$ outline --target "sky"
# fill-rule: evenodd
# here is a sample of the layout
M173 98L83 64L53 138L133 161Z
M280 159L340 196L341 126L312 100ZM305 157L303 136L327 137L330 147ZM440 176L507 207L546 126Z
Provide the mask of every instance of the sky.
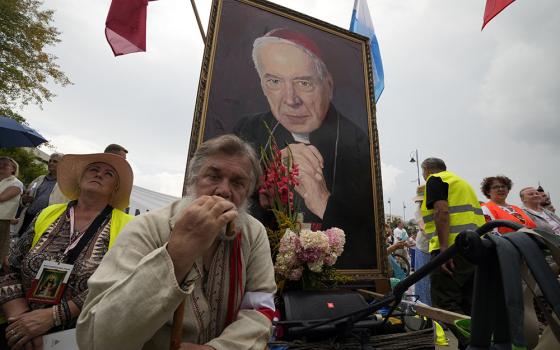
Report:
M450 170L465 178L475 189L480 199L485 199L479 188L483 177L503 174L511 178L515 184L507 201L520 205L518 193L521 188L541 184L549 192L556 207L560 207L559 157L560 131L560 7L557 0L517 0L481 30L485 1L463 0L450 1L428 0L368 0L380 47L385 75L385 89L377 105L377 125L379 132L384 203L386 212L411 218L417 179L416 163L409 163L412 151L418 150L420 161L430 156L443 158ZM55 11L54 24L61 32L61 42L48 50L58 56L58 63L74 84L66 87L49 86L58 95L40 108L30 105L19 111L31 125L47 138L56 150L65 153L101 152L108 143L119 143L129 150L128 158L135 173L135 185L179 197L181 192L202 58L204 48L190 3L186 0L165 0L150 2L148 9L147 51L114 58L104 36L104 24L111 0L89 0L73 1L51 0L45 5ZM278 0L274 2L343 28L349 28L353 0ZM195 2L206 29L211 0L199 0Z

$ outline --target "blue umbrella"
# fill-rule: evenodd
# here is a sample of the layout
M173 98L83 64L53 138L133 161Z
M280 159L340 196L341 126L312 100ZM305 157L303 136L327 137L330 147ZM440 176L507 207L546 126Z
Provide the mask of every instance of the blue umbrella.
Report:
M35 147L43 143L48 141L35 130L12 119L4 116L0 116L0 148L19 147Z

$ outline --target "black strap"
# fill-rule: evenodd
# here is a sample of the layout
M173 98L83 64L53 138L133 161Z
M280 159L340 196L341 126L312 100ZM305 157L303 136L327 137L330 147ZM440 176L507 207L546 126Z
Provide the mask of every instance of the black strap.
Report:
M83 248L89 243L105 220L110 216L113 208L108 204L94 220L83 235L74 248L69 251L64 259L65 263L72 264L76 261ZM72 203L68 206L73 205Z
M554 313L560 318L560 286L552 270L546 262L542 253L537 244L528 236L522 232L515 232L506 234L504 237L512 242L519 250L524 257L531 272L539 286L545 298L551 306Z
M496 306L500 301L498 290L502 290L502 285L500 276L497 256L494 254L489 254L481 257L475 272L473 298L471 314L471 339L469 349L482 348L488 349L491 343L491 339L497 315Z
M500 236L489 234L485 237L493 242L495 251L491 254L483 255L483 260L478 265L475 276L475 284L472 315L470 349L487 349L491 346L503 345L510 348L512 344L519 347L526 347L526 342L523 331L523 299L520 273L521 269L521 255L512 243Z
M519 253L513 244L501 236L497 236L489 233L487 237L495 244L500 268L503 286L503 295L504 305L508 312L503 314L507 316L507 320L497 327L502 326L501 332L507 332L508 336L505 340L501 338L503 334L494 333L494 343L506 342L510 340L516 347L526 347L526 341L523 330L524 308L521 278L521 266L522 260Z

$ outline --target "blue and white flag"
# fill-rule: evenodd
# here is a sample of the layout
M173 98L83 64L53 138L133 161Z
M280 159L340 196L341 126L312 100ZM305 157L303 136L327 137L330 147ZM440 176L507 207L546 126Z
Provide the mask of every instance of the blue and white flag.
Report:
M379 47L378 41L376 37L369 9L367 4L367 0L355 0L352 15L350 27L350 31L366 36L370 38L371 46L372 68L374 79L374 84L375 102L377 102L384 88L384 75L382 62Z

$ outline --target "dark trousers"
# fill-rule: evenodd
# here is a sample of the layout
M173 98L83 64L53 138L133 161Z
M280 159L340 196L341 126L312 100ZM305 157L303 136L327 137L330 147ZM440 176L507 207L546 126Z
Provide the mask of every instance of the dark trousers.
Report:
M442 309L466 315L471 315L475 266L466 260L465 258L458 254L453 259L455 267L452 277L440 268L433 271L430 276L431 286L431 296L432 306ZM440 252L438 251L431 252L432 259Z

